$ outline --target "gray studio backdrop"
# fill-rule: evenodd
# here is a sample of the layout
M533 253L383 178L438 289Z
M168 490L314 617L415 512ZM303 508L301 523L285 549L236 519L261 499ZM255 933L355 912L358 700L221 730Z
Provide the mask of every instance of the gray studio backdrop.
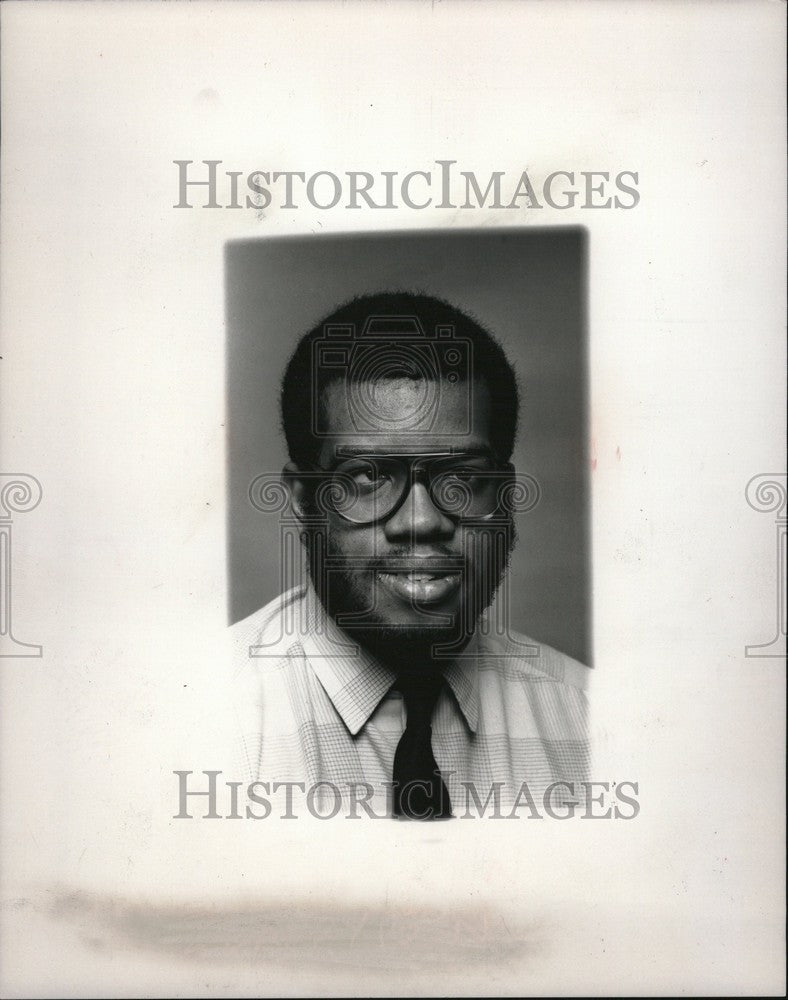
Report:
M279 472L287 458L278 413L279 379L298 338L335 307L354 295L393 289L417 290L442 297L471 312L498 337L517 369L523 391L519 440L513 457L518 470L532 474L542 487L537 508L518 517L519 542L511 560L511 626L588 663L590 659L590 593L587 431L586 231L578 226L543 229L434 231L233 241L226 245L229 618L236 622L278 595L280 585L278 516L259 512L249 500L249 485L262 472Z

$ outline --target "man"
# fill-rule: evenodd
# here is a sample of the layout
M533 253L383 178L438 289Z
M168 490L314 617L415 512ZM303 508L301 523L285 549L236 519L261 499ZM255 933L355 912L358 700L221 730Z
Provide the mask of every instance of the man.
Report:
M283 475L308 567L308 580L234 627L238 668L238 724L243 766L249 779L301 783L359 796L397 817L444 818L473 806L522 803L523 787L531 807L558 783L564 791L585 778L588 752L583 687L586 668L558 652L511 631L507 625L507 594L499 593L515 538L512 497L533 498L536 483L518 475L510 463L520 407L516 377L498 342L479 323L449 303L425 295L388 293L357 298L334 311L301 339L283 377L281 399L282 422L290 458Z

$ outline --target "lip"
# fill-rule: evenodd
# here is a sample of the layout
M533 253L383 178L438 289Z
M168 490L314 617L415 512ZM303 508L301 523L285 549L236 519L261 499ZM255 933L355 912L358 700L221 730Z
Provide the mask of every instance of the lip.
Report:
M379 561L376 567L378 572L389 573L421 573L429 575L440 575L450 573L456 574L461 572L463 562L461 558L449 556L415 557L411 556L402 558L394 557Z
M411 565L406 568L393 567L389 570L377 572L376 576L384 588L401 600L413 606L440 603L446 600L460 588L461 574L456 568L447 569L444 561L442 568L434 565Z

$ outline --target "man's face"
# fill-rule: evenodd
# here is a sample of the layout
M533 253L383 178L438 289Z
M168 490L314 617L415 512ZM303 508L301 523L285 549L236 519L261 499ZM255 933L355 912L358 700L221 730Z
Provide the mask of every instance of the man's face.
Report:
M323 562L322 547L311 543L311 573L319 596L339 625L363 644L385 654L387 643L423 652L439 644L453 643L471 631L477 617L489 604L505 571L513 532L505 546L485 544L491 530L476 519L470 532L460 519L444 512L431 498L428 481L410 472L397 509L371 523L356 523L331 510L327 516L325 548L329 561ZM411 455L451 455L437 461L454 463L457 458L469 468L489 468L492 451L490 440L490 398L486 385L439 381L427 389L437 391L437 406L431 411L429 425L420 431L406 415L416 413L426 385L409 379L389 379L373 385L333 383L326 388L324 399L327 432L317 464L323 469L349 469L352 482L369 493L374 479L390 490L391 471L363 455L400 456L400 467L410 469ZM379 418L379 426L357 431L351 418L347 394L356 392ZM500 539L501 519L496 522Z

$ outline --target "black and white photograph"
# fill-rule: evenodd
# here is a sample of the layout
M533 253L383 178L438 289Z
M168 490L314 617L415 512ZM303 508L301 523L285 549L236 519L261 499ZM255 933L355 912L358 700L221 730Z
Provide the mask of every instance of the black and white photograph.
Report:
M760 996L785 994L786 396L785 4L766 0L478 0L233 0L0 1L0 788L0 997Z
M320 783L328 807L361 794L397 815L449 818L453 803L508 805L556 802L582 792L589 765L586 695L589 643L588 465L585 319L586 233L571 227L491 234L483 231L309 238L228 245L228 360L231 614L235 623L238 750L247 780L300 780L308 789ZM509 344L511 360L489 325Z

